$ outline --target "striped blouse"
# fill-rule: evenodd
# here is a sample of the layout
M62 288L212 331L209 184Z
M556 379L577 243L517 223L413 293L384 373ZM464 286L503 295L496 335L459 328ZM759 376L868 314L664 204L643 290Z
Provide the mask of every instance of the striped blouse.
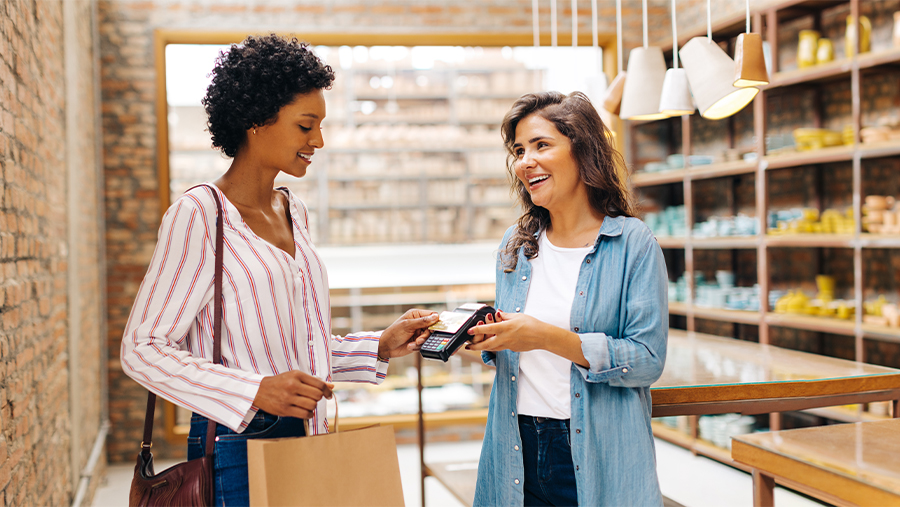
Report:
M126 326L121 349L121 360L125 373L151 391L173 403L213 419L235 431L241 432L259 409L252 404L263 377L298 369L327 381L377 383L384 379L388 363L377 359L379 333L361 333L341 337L332 335L327 272L311 241L308 228L308 212L303 202L288 191L295 246L294 257L257 236L243 221L237 208L216 188L225 212L224 226L222 364L213 364L213 311L216 205L210 187L195 187L179 198L166 212L159 231L158 242ZM312 434L327 433L324 398L309 423Z

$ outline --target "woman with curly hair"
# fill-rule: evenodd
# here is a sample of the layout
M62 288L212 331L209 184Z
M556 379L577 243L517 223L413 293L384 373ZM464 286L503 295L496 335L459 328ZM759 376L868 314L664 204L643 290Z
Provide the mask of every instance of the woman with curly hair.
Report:
M611 146L611 135L585 94L545 92L521 96L505 117L501 128L514 190L524 211L502 240L496 278L496 315L474 329L470 349L482 351L484 361L497 367L477 479L475 506L549 505L636 506L663 505L656 474L654 446L650 423L650 385L661 375L666 357L667 327L667 275L661 249L646 226L633 216L631 197L618 171L623 165L620 154Z
M233 159L228 171L215 181L190 189L169 208L162 221L157 245L126 326L121 349L122 368L133 379L156 394L193 412L188 440L188 459L204 456L209 418L216 422L214 467L215 505L249 505L246 440L305 435L304 419L313 435L329 431L324 408L335 381L378 383L384 379L389 359L417 351L428 334L425 328L438 320L435 312L410 310L383 332L332 336L327 273L309 235L307 205L286 188L273 186L280 172L299 178L305 176L317 150L324 147L321 125L326 113L323 91L331 87L335 74L304 43L272 35L248 38L218 57L204 101L213 145ZM213 364L216 197L222 203L224 224L221 364Z

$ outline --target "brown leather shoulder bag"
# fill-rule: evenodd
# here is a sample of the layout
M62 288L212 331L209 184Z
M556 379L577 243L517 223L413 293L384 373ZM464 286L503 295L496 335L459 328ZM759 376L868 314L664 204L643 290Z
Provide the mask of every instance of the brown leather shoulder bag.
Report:
M197 507L214 505L214 443L217 423L210 418L207 430L205 456L173 466L155 475L153 468L153 457L150 451L156 395L150 391L148 398L144 429L144 438L141 444L141 451L138 455L129 496L129 507ZM216 190L211 188L217 206L215 262L214 315L214 363L220 363L221 353L222 288L223 238L223 209Z

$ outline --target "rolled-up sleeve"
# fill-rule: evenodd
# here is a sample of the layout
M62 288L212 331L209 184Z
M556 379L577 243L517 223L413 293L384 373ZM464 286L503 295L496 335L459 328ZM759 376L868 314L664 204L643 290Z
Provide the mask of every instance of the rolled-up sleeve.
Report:
M665 362L668 330L667 277L665 264L661 249L653 238L649 237L636 262L632 264L626 283L624 304L625 322L622 336L614 338L604 333L583 333L579 335L582 342L582 351L590 366L586 368L576 365L586 382L607 382L611 385L622 387L648 387L661 376Z
M353 382L379 384L384 380L388 369L389 361L378 360L378 349L381 331L377 332L364 332L349 334L345 336L333 336L331 341L332 379L337 382Z
M121 363L125 373L140 384L161 397L212 419L236 431L242 431L256 410L252 405L262 379L260 375L215 364L208 359L195 356L187 349L186 338L201 311L213 311L206 306L213 300L214 262L215 256L207 219L201 207L185 197L173 205L163 218L156 247L127 322L121 346Z

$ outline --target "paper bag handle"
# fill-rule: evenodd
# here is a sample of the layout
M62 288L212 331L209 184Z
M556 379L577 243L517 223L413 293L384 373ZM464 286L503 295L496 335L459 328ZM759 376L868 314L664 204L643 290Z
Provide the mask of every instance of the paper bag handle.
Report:
M339 418L338 417L338 401L337 396L333 396L335 404L335 414L333 427L334 431L332 432L336 433L339 431L338 422ZM303 419L303 424L306 436L310 436L309 426L308 419Z

